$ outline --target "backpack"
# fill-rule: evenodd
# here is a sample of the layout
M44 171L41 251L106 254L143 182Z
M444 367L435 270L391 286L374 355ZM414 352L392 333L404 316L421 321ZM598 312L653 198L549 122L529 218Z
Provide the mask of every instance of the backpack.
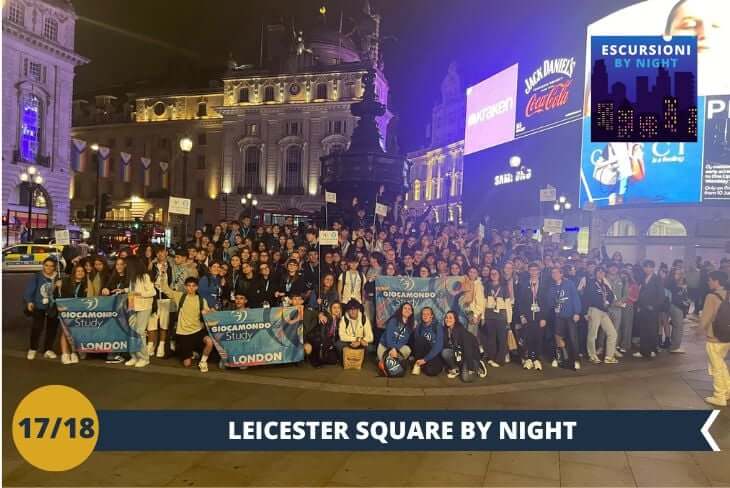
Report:
M406 370L404 363L405 363L405 360L400 358L393 358L389 356L384 360L385 371L386 371L388 377L401 377L405 376Z
M721 342L726 343L730 343L730 291L726 291L726 297L723 299L719 293L713 292L714 295L721 299L721 303L719 307L715 318L712 324L713 335Z
M204 309L204 306L203 297L199 295L195 295L197 296L199 301L200 317L199 317L201 324L205 324L202 313ZM184 304L187 296L187 293L183 293L183 294L180 299L178 305L178 312L179 314L182 310L183 304Z

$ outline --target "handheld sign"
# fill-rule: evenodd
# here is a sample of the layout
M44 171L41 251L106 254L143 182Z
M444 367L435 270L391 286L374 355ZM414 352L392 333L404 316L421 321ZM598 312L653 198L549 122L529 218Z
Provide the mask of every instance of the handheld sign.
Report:
M546 233L555 234L559 234L563 232L563 220L559 219L555 219L545 218L543 228Z
M56 244L61 245L70 245L70 238L69 231L67 230L55 230L54 235L55 233L55 238Z
M336 194L337 193L329 192L325 191L325 199L326 203L337 203Z
M553 202L557 199L556 188L548 186L548 188L540 189L539 194L540 198L540 202Z
M378 215L385 217L388 213L388 206L383 204L377 203L375 205L375 214Z
M338 245L338 232L335 230L319 230L319 245Z
M181 198L169 196L168 213L173 214L190 215L191 200L187 198Z

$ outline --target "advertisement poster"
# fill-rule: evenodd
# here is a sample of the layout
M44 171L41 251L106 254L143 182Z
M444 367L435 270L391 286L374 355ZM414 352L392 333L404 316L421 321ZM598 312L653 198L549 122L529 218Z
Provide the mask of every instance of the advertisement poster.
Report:
M730 200L730 95L707 97L704 140L703 196L703 200Z
M467 89L466 106L466 123L464 149L464 154L470 154L514 139L518 73L518 65L514 64L501 72Z
M692 36L674 36L667 40L661 36L592 36L591 41L591 60L592 64L591 83L591 142L631 141L658 142L697 142L697 38Z
M442 324L444 315L451 310L456 311L463 325L467 324L467 312L469 303L473 300L473 286L471 282L466 276L439 278L413 278L405 276L390 277L378 276L375 283L376 287L376 326L382 329L388 320L403 303L409 303L413 305L416 316L420 318L420 312L425 307L431 307L434 313L436 323Z
M65 336L75 351L89 353L132 352L141 351L142 339L136 331L131 328L128 322L129 314L127 308L127 294L88 298L60 299L56 300L61 325Z
M523 137L574 120L579 119L582 115L581 104L583 93L582 83L579 81L582 74L583 64L579 56L563 55L546 58L537 63L520 63L519 70L520 85L518 91L515 137Z
M295 307L278 307L274 308L250 309L243 311L219 311L206 314L204 320L215 347L227 367L255 366L298 362L304 360L303 343L303 311Z

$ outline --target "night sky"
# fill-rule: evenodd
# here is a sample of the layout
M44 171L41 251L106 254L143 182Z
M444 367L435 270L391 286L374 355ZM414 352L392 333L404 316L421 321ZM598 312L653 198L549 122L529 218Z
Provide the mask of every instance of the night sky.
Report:
M465 86L487 77L519 60L521 52L552 42L566 16L592 16L599 12L606 13L630 2L621 0L371 0L371 6L383 17L382 34L388 38L383 45L386 75L391 87L391 109L400 114L400 143L402 151L410 151L423 146L432 106L440 97L439 87L451 60L458 62ZM184 0L73 0L78 16L76 34L76 50L93 61L77 70L76 93L89 93L118 84L159 77L167 72L184 78L184 72L202 73L201 67L218 68L223 72L229 51L239 63L257 63L261 22L282 15L298 24L322 20L318 12L320 5L327 6L327 24L337 29L341 8L345 17L362 8L363 0L220 0L216 1Z

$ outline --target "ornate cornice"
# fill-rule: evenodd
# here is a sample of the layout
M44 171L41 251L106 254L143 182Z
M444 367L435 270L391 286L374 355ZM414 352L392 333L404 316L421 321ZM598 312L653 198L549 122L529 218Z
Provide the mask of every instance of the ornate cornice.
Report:
M4 20L2 25L3 33L11 35L31 45L32 46L50 53L76 66L87 64L90 60L73 51L45 39L24 29L18 27Z

